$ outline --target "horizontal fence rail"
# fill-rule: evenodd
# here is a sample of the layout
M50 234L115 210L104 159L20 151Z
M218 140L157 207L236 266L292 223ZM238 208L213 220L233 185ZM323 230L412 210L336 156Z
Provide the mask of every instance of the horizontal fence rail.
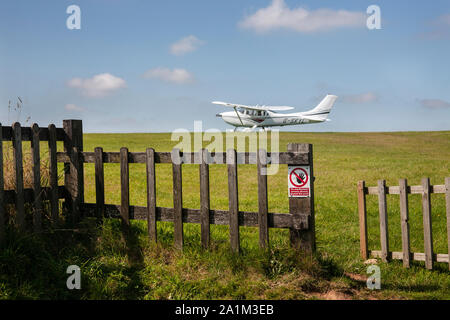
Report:
M24 203L34 203L37 198L34 189L30 188L23 188L23 195ZM4 204L16 204L16 190L4 190ZM44 201L49 201L53 199L52 188L48 187L41 187L40 198ZM65 194L65 186L58 186L57 191L57 199L64 199L66 195Z
M423 194L424 189L423 186L407 186L406 189L406 193L411 194ZM438 194L442 194L446 193L446 189L445 185L430 185L430 192L433 193ZM400 195L400 186L386 186L385 193L387 194L391 194ZM379 193L378 187L366 187L365 190L365 194L372 195L378 195Z
M290 214L284 213L268 213L268 226L272 228L291 228L293 225L293 218ZM241 226L258 227L258 212L239 211L238 216L238 225ZM209 210L209 216L210 224L221 225L229 225L229 211L225 210ZM201 209L196 209L182 208L182 219L183 223L194 223L201 224ZM156 221L174 222L174 208L156 207ZM147 207L137 206L129 206L129 219L143 220L147 220ZM105 218L121 218L121 205L104 204ZM96 210L96 203L83 203L83 209L88 216L95 216ZM306 218L301 225L304 230L308 227L308 222Z
M309 165L308 153L283 152L275 153L267 152L267 164L286 164ZM182 164L202 164L201 152L187 153L180 152L180 157ZM257 152L237 152L237 164L257 164ZM210 164L226 164L226 152L207 152L205 163ZM146 152L128 152L128 163L146 163L147 159L147 155ZM172 152L155 152L154 157L155 163L165 163L169 164L173 163L172 156ZM103 163L120 163L120 152L102 152L102 159ZM80 154L81 161L85 163L95 163L96 156L95 152L84 152ZM58 152L57 155L58 162L69 162L69 157L66 153Z
M365 181L359 181L357 189L358 193L358 207L360 227L360 252L363 260L368 259L369 255L379 258L386 262L392 259L403 260L403 267L410 268L411 260L420 261L424 261L427 269L433 269L433 262L445 262L449 264L450 271L450 178L445 178L445 185L430 185L430 178L423 178L421 186L408 186L406 179L399 179L399 186L386 186L385 180L378 180L378 187L365 187ZM436 254L433 250L433 246L431 204L431 193L440 194L445 194L447 227L448 253ZM410 245L408 194L420 194L422 197L422 210L424 237L424 253L419 253L411 252ZM389 252L388 219L387 220L386 198L387 194L396 194L400 196L400 215L399 219L401 224L402 242L402 252ZM381 250L368 250L367 221L366 195L377 195L379 202L380 238Z
M14 131L14 126L2 126L1 130L2 132L2 141L12 141L14 137L13 129ZM21 127L21 141L32 141L33 137L33 131L32 127ZM50 128L46 128L42 127L43 128L39 128L39 141L49 141L51 138ZM63 128L55 128L56 133L55 137L57 141L64 141L65 137L65 133Z

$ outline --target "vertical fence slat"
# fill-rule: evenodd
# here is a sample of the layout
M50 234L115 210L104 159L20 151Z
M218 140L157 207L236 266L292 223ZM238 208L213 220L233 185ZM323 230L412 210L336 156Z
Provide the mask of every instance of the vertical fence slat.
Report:
M156 210L156 184L155 161L155 150L151 148L146 148L146 166L147 188L147 227L149 236L151 241L156 242L157 240L157 233Z
M230 224L229 228L231 248L235 253L239 253L240 249L239 230L239 225L238 216L239 212L238 193L237 163L237 159L236 150L230 148L227 152L227 160L228 178L229 200L229 214Z
M83 135L82 120L63 120L63 128L65 133L64 144L64 150L68 155L70 159L70 162L64 164L65 176L65 181L64 185L66 190L64 206L67 210L72 223L77 223L81 215L81 205L84 201L84 168L83 161L80 161L80 155L83 151Z
M399 182L400 206L401 225L402 237L403 266L409 269L410 265L410 246L409 223L409 218L408 195L408 188L406 179L400 179Z
M446 208L447 228L448 248L448 257L449 271L450 269L450 177L446 177L445 180L445 193Z
M33 174L33 193L34 197L33 210L33 226L34 232L38 232L42 231L42 215L43 211L42 194L41 182L40 163L40 150L39 127L36 123L32 125L31 150L32 160L33 166L32 170Z
M3 143L2 126L0 123L0 243L4 241L5 236L6 220L6 206L5 201L4 184L3 163Z
M430 186L430 182L429 178L422 178L422 185L423 189L422 198L423 224L424 230L424 236L425 258L425 265L427 269L433 269L433 250L432 233L431 210Z
M368 252L367 229L367 213L366 204L365 185L365 181L359 181L357 189L358 191L358 211L359 215L360 235L360 252L362 260L367 260L369 256Z
M174 215L173 217L174 221L174 243L176 248L180 250L183 248L183 234L182 195L182 164L180 158L180 151L177 149L173 149L172 155L177 157L172 159L173 181L173 193Z
M385 180L378 180L378 193L379 207L380 229L380 237L382 256L382 261L386 263L389 259L389 248L388 225L387 207L386 196L386 187Z
M103 148L97 146L94 151L95 153L95 176L96 198L96 213L97 223L101 223L105 214L105 192L104 175L103 152Z
M268 212L268 202L267 179L267 151L261 148L258 152L257 163L258 185L258 207L259 209L258 214L259 236L259 244L261 248L268 248L269 244Z
M200 175L200 199L201 221L201 240L202 246L205 250L209 247L210 237L210 216L209 218L210 210L210 198L209 175L209 166L207 162L208 151L205 149L201 149L201 163L199 167Z
M21 128L20 123L16 122L12 126L13 136L13 149L15 176L16 210L16 222L20 230L25 230L25 219L24 196L23 168L22 141Z
M51 124L48 126L49 134L48 146L49 150L49 161L50 195L51 220L53 224L58 223L59 217L59 207L58 184L58 177L57 154L57 139L56 128L54 124Z
M130 217L129 212L129 167L128 150L125 146L120 149L120 160L121 182L121 208L120 212L121 212L122 225L127 231L130 224L129 217Z

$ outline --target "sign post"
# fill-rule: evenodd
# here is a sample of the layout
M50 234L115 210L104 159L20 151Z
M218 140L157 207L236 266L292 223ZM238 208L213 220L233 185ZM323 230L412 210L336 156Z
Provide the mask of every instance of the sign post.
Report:
M287 152L298 152L307 154L308 162L297 165L295 164L288 166L288 184L289 210L293 220L293 225L290 231L290 240L293 247L309 253L314 252L316 248L315 239L314 199L314 186L313 163L312 144L302 144L290 143L287 148Z

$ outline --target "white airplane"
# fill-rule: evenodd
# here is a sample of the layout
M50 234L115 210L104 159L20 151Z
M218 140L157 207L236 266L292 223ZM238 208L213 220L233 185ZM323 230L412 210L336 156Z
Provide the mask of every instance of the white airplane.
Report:
M234 132L239 127L251 128L250 131L259 128L265 129L267 127L277 126L298 125L303 124L318 123L326 121L330 121L327 117L331 110L331 109L337 98L335 95L327 95L315 108L305 112L289 113L278 113L275 111L284 111L294 109L293 107L287 106L258 106L260 105L251 106L229 103L218 101L212 101L213 104L221 105L234 108L234 111L218 113L216 116L222 118L225 122L234 126L235 127Z

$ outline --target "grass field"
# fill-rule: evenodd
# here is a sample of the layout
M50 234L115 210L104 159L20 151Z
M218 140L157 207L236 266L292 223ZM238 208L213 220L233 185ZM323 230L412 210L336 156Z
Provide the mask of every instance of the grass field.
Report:
M241 228L242 255L236 257L229 252L227 226L212 226L212 250L204 252L200 247L200 229L198 225L185 225L185 253L177 252L172 246L172 224L159 222L158 233L160 243L156 245L147 242L144 222L134 221L132 237L125 238L121 235L118 221L112 220L105 222L103 230L96 229L88 237L75 235L69 240L58 235L49 235L42 238L20 236L11 231L4 249L0 253L0 298L15 298L208 299L299 299L345 298L366 299L394 298L450 299L450 274L447 264L436 264L436 271L426 271L422 262L414 262L410 269L404 269L400 260L388 264L380 263L382 290L371 291L365 288L366 267L359 257L359 237L356 186L358 180L365 180L367 186L375 186L378 179L386 179L387 185L398 185L398 179L407 177L409 185L419 185L422 177L430 177L432 184L444 184L444 178L450 176L450 131L442 132L353 133L280 133L280 151L285 151L289 142L312 143L314 150L316 227L318 252L314 258L304 257L290 249L287 230L270 229L271 250L267 252L259 251L257 228ZM177 142L172 142L170 134L86 134L84 138L84 151L92 151L99 145L106 151L117 151L124 145L131 151L142 151L151 146L157 151L169 151ZM257 192L256 165L242 165L238 167L239 183L239 204L241 210L257 211ZM436 253L448 253L444 195L432 195L432 210L434 246ZM279 174L268 177L269 199L269 212L288 213L286 166L280 166ZM226 168L223 164L210 167L211 205L213 209L228 209ZM183 207L200 208L198 165L184 165L183 170ZM420 195L410 195L411 250L415 252L423 252L423 234ZM173 207L171 165L159 164L157 168L157 206ZM133 163L130 167L131 204L146 206L145 166ZM388 195L389 237L391 250L401 251L401 238L398 196ZM120 204L120 178L118 164L105 164L106 203ZM378 205L376 196L368 196L369 249L379 249ZM77 264L82 268L83 289L78 292L65 290L65 268L70 264ZM85 164L85 202L95 202L94 165ZM28 270L25 265L40 261L34 270Z

